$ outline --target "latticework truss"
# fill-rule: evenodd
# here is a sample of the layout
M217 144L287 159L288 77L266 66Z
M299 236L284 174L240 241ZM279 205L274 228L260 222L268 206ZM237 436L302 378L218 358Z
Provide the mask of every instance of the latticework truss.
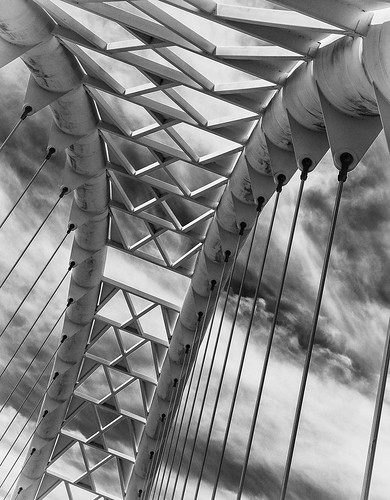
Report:
M28 459L14 494L19 500L46 499L82 500L135 499L144 485L149 453L156 439L161 408L166 409L186 342L194 335L197 311L205 311L211 279L219 277L225 250L234 250L239 222L246 222L246 236L255 222L257 199L267 202L276 189L274 178L283 173L287 182L306 158L316 165L330 146L339 167L341 153L350 152L354 168L389 118L388 72L368 57L383 52L376 40L387 35L387 1L359 0L240 2L230 5L212 0L136 0L120 1L0 0L0 16L6 24L0 24L1 65L21 56L32 72L25 99L31 114L50 104L55 115L48 145L67 152L63 186L76 195L69 221L77 230L70 260L76 263L68 297L73 299L63 327L67 338L54 369L61 381L50 390L49 417L42 420L30 447L40 451ZM189 289L184 302L162 296L172 270ZM155 275L156 293L132 277L140 265ZM352 61L346 76L336 76L347 59ZM358 91L343 83L343 77L353 79ZM115 278L104 269L116 262ZM339 85L333 101L331 84ZM365 139L357 140L358 132L365 129ZM75 364L68 368L68 354ZM361 51L366 59L362 70Z
M58 477L65 479L57 488L65 494L65 489L82 498L82 493L76 494L77 488L82 488L115 498L124 497L161 368L179 310L177 306L117 283L105 277L90 342L84 356L83 364L67 415L38 498L45 497L49 489L58 484ZM78 464L77 470L67 468L69 461ZM96 495L84 493L85 497L96 498Z

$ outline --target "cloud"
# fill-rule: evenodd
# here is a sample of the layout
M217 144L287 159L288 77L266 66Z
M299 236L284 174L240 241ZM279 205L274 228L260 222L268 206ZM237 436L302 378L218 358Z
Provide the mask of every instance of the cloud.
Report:
M388 299L380 284L387 273L381 266L387 261L388 208L384 204L387 173L382 171L388 155L382 136L355 171L350 173L344 192L328 278L316 335L316 341L289 488L291 498L349 499L359 495L362 480L377 381L377 371L381 361L388 313ZM312 321L312 317L337 182L337 173L327 157L319 171L312 174L307 186L286 284L260 412L246 485L248 498L277 498L281 480L303 362ZM241 387L221 480L221 491L226 499L237 487L250 414L266 342L272 319L297 184L294 180L281 204L260 293L247 356L246 375ZM239 347L234 342L229 362L225 388L218 410L204 476L206 487L215 480L215 464L220 453L221 434L228 409L229 395L235 379L234 362L238 363ZM270 207L266 209L241 304L236 336L243 337L249 317L257 274L259 270L269 218ZM376 476L372 486L379 498L384 498L386 474L382 457L377 463ZM206 405L201 434L196 441L198 452L206 447L205 438L211 409ZM243 268L241 260L233 285L233 295L228 310L230 322ZM382 451L386 446L389 434L386 426L381 435ZM192 474L196 480L200 457L196 454ZM217 391L215 385L210 392L210 402ZM217 367L222 363L223 351L222 347ZM227 325L224 329L226 337L229 330Z
M356 391L355 387L339 380L328 373L311 372L307 389L289 486L289 495L295 499L310 498L346 500L358 496L361 485L369 436L373 406L372 395ZM302 368L295 360L286 358L274 353L271 359L256 428L245 485L245 498L278 498ZM249 345L244 376L235 407L217 498L235 498L246 445L260 370L259 361L264 355L264 346L259 344L259 338L253 338ZM202 481L202 492L209 491L216 479L217 466L221 452L221 443L224 433L235 380L235 372L240 354L240 338L235 338L221 397L218 406ZM204 412L201 420L200 431L195 442L194 430L196 425L196 418L191 424L191 430L186 445L178 491L188 468L188 462L191 449L194 445L196 449L190 475L188 491L194 491L200 468L211 418L212 404L218 383L224 348L220 347L218 360ZM384 454L377 463L375 487L379 498L385 498L384 489L379 488L387 478ZM199 415L201 396L197 395L195 415ZM381 437L385 445L388 440L388 424ZM177 457L173 471L172 487L179 462ZM329 371L331 362L324 362L324 366ZM390 408L386 402L385 413Z
M2 250L0 260L0 281L5 277L58 197L58 187L61 183L61 171L64 161L64 153L58 153L46 166L0 231L0 243ZM30 180L45 156L51 113L46 109L26 119L0 154L0 195L2 200L0 215L2 221ZM67 213L70 207L71 197L66 197L61 202L29 248L25 255L0 290L1 310L0 317L1 331L5 327L52 254L66 230ZM62 247L0 339L1 360L0 371L8 363L67 269L71 240L69 236ZM39 348L65 306L68 279L65 281L29 335L11 365L3 375L0 387L0 405L2 406L21 377L31 359L37 354ZM32 432L37 412L21 436L13 446L12 443L44 393L50 372L49 368L26 402L0 443L0 454L3 458L12 445L8 458L1 467L1 481L12 466L12 471L1 491L3 497L23 465L24 456L14 463ZM20 60L16 61L0 71L2 94L0 101L2 116L0 135L2 141L20 116L29 73ZM61 322L38 356L6 406L0 413L1 426L4 431L39 376L58 344Z
M6 494L11 487L23 463L25 452L22 454L23 448L30 437L34 429L34 423L32 422L28 423L15 445L11 449L11 446L18 434L26 423L26 419L24 419L19 423L19 427L13 428L2 440L2 447L3 451L1 460L5 459L3 463L0 468L0 482L4 483L0 489L0 495L4 498ZM14 415L14 411L10 408L5 408L0 414L0 425L1 429L5 429ZM6 459L5 455L10 449L10 452Z
M372 381L383 346L389 302L387 276L389 220L388 208L385 202L388 173L384 166L388 155L382 135L358 167L350 173L345 186L316 336L316 347L320 354L315 356L313 370L326 371L331 376L346 383L354 383L364 391ZM329 227L337 184L337 170L332 166L329 153L321 165L311 174L306 184L282 300L275 341L276 349L285 355L300 359L307 345ZM276 300L298 183L296 176L282 194L260 292L264 313L273 313ZM244 288L244 296L249 298L253 293L264 251L264 244L270 218L272 200L264 212L249 270L249 277ZM233 290L237 293L243 270L243 256L234 280ZM270 315L262 318L262 328L269 329L272 320ZM249 314L248 308L243 308L244 317ZM259 321L253 329L259 328Z

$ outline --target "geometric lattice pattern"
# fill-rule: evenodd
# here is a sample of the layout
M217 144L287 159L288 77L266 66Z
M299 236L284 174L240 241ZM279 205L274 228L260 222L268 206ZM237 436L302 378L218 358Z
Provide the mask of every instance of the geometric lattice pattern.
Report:
M312 2L281 0L284 9L267 9L236 5L224 5L213 0L147 0L109 1L35 0L50 13L56 23L53 33L64 47L76 57L83 73L82 83L96 109L99 135L104 144L105 164L110 182L110 225L108 243L110 247L187 277L192 277L197 256L226 184L250 135L275 91L280 88L296 65L313 57L321 41L331 36L360 34L358 29L364 29L366 10L377 5L376 0L342 1ZM179 309L168 302L105 277L102 284L93 325L76 384L38 498L78 500L124 499L140 441Z
M119 288L109 277L104 279L95 321L75 390L41 489L39 498L43 498L46 492L51 489L55 495L62 494L64 499L77 500L93 500L103 498L89 492L93 491L113 500L120 499L124 496L157 382L158 377L179 311L173 305L154 299L139 290L135 292L127 287Z
M260 115L278 84L282 83L291 69L318 45L318 41L333 33L344 34L346 30L290 12L278 11L277 18L267 9L220 5L213 1L202 2L166 1L157 3L144 0L113 2L83 2L39 0L57 22L54 33L77 58L85 73L83 85L95 102L100 120L97 128L106 146L107 166L111 187L109 245L187 276L192 275L196 259L212 216L240 153Z
M97 128L106 146L107 168L111 185L110 215L112 220L108 244L112 246L190 277L206 232L224 188L244 145L257 121L264 99L276 86L242 68L241 56L233 63L230 55L222 56L208 55L214 62L205 66L197 44L192 44L190 32L182 36L159 23L162 18L169 25L173 15L187 16L186 12L165 4L165 13L149 2L84 3L76 6L71 2L40 1L58 23L55 32L62 42L77 58L85 72L84 86L95 102L100 120ZM234 46L234 30L221 28L220 38L230 37ZM290 59L284 61L289 67L294 64L294 55L289 54ZM207 43L208 53L214 47ZM192 32L182 24L181 28Z

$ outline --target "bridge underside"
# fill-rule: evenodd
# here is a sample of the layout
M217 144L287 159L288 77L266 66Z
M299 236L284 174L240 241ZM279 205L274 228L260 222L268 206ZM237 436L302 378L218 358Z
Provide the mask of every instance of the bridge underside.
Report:
M387 56L390 33L388 2L373 0L311 2L296 0L223 3L212 0L133 0L117 2L56 0L0 0L0 63L6 71L19 57L31 72L19 111L25 115L19 130L37 127L50 116L45 147L54 148L53 171L62 170L58 193L71 210L63 232L75 232L69 259L71 270L63 324L49 384L12 498L17 500L54 499L79 500L147 498L151 458L162 432L162 415L174 415L180 400L172 402L177 384L189 377L187 346L194 352L212 317L219 289L226 283L236 249L241 249L254 227L259 213L274 196L276 189L290 182L297 170L312 171L330 149L335 166L343 172L354 170L382 129L388 142L390 138L390 63ZM199 313L203 313L203 332L199 334ZM265 241L266 231L262 225L259 238Z

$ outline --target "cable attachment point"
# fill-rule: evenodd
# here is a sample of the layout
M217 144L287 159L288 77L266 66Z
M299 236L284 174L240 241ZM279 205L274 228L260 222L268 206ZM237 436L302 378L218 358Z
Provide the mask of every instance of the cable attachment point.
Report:
M49 161L51 157L56 153L56 149L54 147L50 147L48 150L47 154L46 155L45 160Z
M283 174L279 174L277 178L277 183L276 192L280 193L282 190L284 184L286 180L286 176Z
M74 299L70 297L71 298L68 298L66 307L68 308L74 301Z
M265 198L262 196L261 196L257 198L257 212L261 212L263 208L265 202Z
M76 264L75 261L71 261L69 264L68 269L68 271L70 271L74 268Z
M61 339L60 344L64 343L67 338L67 335L63 335L63 337Z
M154 456L154 451L150 451L149 456L150 460L152 460Z
M203 312L201 311L198 312L198 317L197 321L200 322L203 316Z
M143 490L141 488L138 492L138 498L141 498Z
M70 232L74 231L76 229L76 225L72 223L68 225L67 231L66 233L67 235L71 233Z
M164 422L166 417L166 415L167 414L163 413L161 415L161 422Z
M178 379L176 377L173 381L173 387L176 388L178 383Z
M231 251L230 250L226 250L225 253L225 257L224 262L227 263L231 254Z
M354 159L351 153L347 152L345 152L340 154L339 159L340 159L341 167L338 177L338 181L341 182L346 182L349 169L349 167L353 164L354 160Z
M42 417L42 419L45 418L48 413L48 410L44 410Z
M308 176L309 171L313 164L313 162L310 158L306 157L307 158L303 158L302 163L301 161L302 169L300 177L300 180L302 180L306 181Z
M247 225L245 222L241 222L240 225L240 229L239 234L241 237L244 233L245 229Z
M63 198L69 191L69 188L65 186L63 186L59 195L59 198Z
M36 448L34 448L36 447L32 448L30 455L31 456L36 452Z
M347 169L354 161L354 159L352 154L348 152L342 152L339 157L342 168L346 167Z
M23 487L20 487L18 490L17 495L18 495L23 491Z
M22 113L20 117L20 120L25 120L29 114L33 111L33 109L32 107L28 105L29 106L25 106Z
M189 352L191 348L190 344L187 344L185 347L185 354L189 354L187 353Z
M53 381L59 376L59 372L58 371L54 373L53 377Z
M216 280L212 280L210 284L210 291L214 291L215 287L217 283Z

